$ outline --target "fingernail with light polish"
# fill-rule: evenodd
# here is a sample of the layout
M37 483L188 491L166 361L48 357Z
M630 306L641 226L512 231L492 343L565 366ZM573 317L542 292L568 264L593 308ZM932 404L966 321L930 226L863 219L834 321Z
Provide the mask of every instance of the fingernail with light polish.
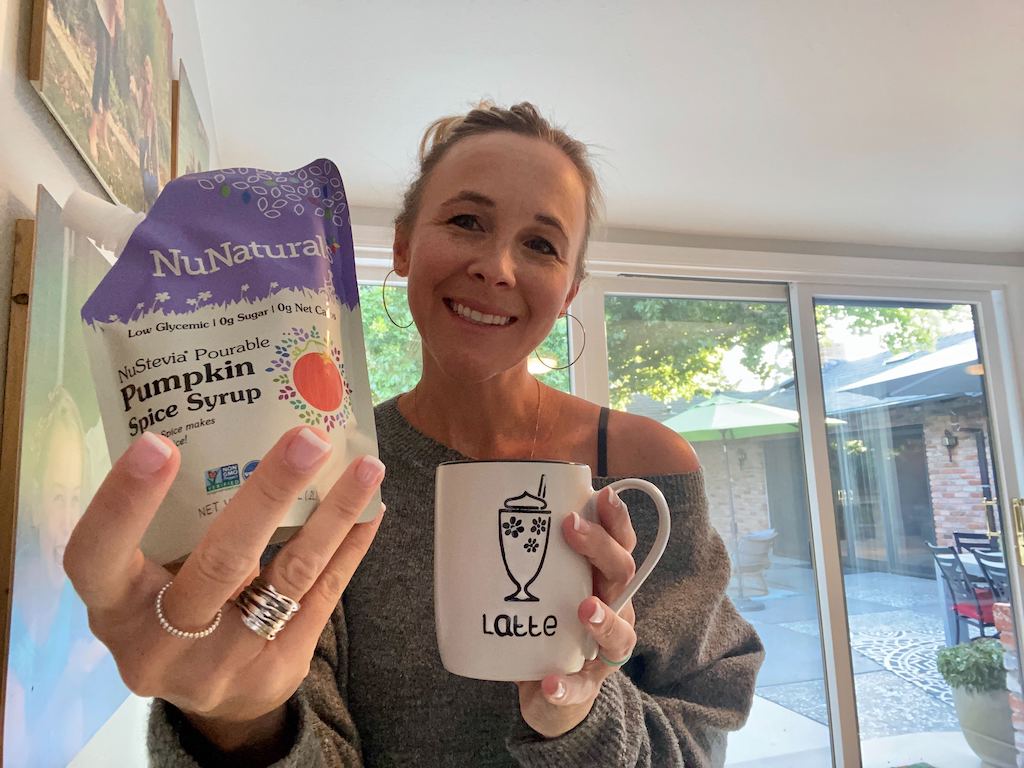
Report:
M607 499L610 505L615 509L622 509L622 503L621 499L617 493L614 488L609 488L608 496Z
M551 695L552 699L560 700L564 698L566 694L566 687L563 681L559 681L556 689Z
M591 616L589 620L592 624L598 624L604 620L606 614L603 606L599 603L597 603L596 608Z
M585 533L590 529L590 523L584 519L577 513L573 511L572 516L574 530Z
M362 458L356 472L356 476L359 482L367 486L371 486L377 484L383 477L385 470L384 464L375 457L367 455Z
M332 448L331 444L321 439L318 435L308 428L304 428L293 437L286 450L285 459L292 467L300 471L307 471Z
M172 450L164 441L151 432L145 432L131 447L128 459L130 471L138 477L146 477L152 475L164 466L170 458Z

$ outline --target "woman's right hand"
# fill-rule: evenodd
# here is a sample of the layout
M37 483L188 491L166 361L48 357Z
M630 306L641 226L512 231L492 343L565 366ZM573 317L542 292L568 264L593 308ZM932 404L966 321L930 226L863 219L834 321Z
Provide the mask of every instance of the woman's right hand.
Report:
M176 575L144 557L138 545L179 469L180 457L171 440L148 433L137 439L113 467L72 534L63 559L66 572L87 607L91 631L111 650L126 685L139 696L163 698L185 713L217 747L229 751L283 726L284 704L308 673L318 639L376 533L382 515L367 524L354 524L383 478L384 466L374 457L357 458L346 470L302 528L285 545L261 575L281 593L300 602L302 607L270 643L242 624L240 610L229 602L260 573L260 558L281 519L326 461L331 447L324 434L303 426L289 431L273 447L219 515ZM206 638L190 640L172 636L160 626L155 611L155 596L173 577L173 583L163 597L163 614L171 625L187 632L208 627L220 608L224 614L220 626Z

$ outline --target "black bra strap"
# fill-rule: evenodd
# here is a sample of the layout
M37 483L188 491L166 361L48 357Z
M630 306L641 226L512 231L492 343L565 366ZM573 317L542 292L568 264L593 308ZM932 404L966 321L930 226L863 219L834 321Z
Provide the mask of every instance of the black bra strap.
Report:
M598 463L597 474L600 478L608 476L607 457L607 426L609 414L609 409L603 406L600 411L597 440Z

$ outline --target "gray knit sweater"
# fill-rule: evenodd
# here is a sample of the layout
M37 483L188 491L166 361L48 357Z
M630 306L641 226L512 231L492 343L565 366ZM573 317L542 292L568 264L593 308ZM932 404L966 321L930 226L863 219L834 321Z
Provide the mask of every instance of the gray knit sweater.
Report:
M729 576L728 558L720 536L710 527L701 473L649 477L665 494L673 513L672 535L662 561L634 599L639 641L631 661L606 680L589 716L573 730L556 739L543 739L522 721L515 684L472 680L451 675L442 667L435 640L432 586L434 473L438 463L466 458L419 433L405 420L392 399L375 410L381 458L388 468L382 491L388 509L375 540L320 639L308 677L289 702L296 727L293 749L278 766L390 766L502 766L610 768L641 766L652 768L722 766L727 732L742 727L751 706L756 676L765 652L753 628L740 617L724 592ZM218 764L207 756L201 764L193 756L196 737L173 707L156 699L150 717L149 744L153 766L177 767ZM624 495L638 536L637 557L642 558L654 540L658 517L646 496L627 490ZM597 489L616 478L594 478Z

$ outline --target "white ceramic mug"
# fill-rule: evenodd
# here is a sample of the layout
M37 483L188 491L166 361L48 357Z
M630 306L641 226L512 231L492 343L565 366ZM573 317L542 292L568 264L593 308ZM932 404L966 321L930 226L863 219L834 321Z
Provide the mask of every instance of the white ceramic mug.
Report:
M551 673L571 674L580 670L585 660L596 657L596 645L577 616L578 605L593 592L592 570L587 560L570 548L560 529L566 517L575 511L590 522L598 522L590 468L584 464L549 461L463 461L440 464L436 470L434 575L436 632L443 666L453 674L482 680L503 681L539 680ZM670 513L663 494L651 483L638 479L623 479L610 484L615 490L638 489L652 497L659 514L659 531L650 552L624 591L610 607L615 613L633 596L662 556L670 533Z

